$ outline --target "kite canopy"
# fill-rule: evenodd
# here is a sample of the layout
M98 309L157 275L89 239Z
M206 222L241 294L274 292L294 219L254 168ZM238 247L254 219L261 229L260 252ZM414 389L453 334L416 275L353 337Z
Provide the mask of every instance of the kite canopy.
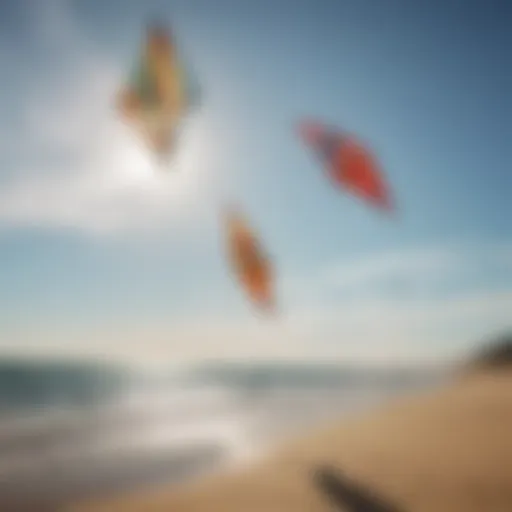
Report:
M227 246L230 263L238 280L251 300L259 309L269 311L274 310L273 297L271 267L268 259L264 254L260 243L255 234L242 215L237 209L230 208L225 211L224 218L226 229Z
M159 26L154 25L148 28L144 48L128 83L121 91L118 98L118 108L123 118L136 127L152 151L160 157L168 156L174 148L180 125L191 108L199 102L199 89L191 74L187 69L169 32Z
M374 206L382 210L393 210L392 201L386 183L377 163L369 149L367 148L352 135L344 134L319 122L307 120L299 123L298 130L300 138L314 151L321 161L335 185L340 186Z

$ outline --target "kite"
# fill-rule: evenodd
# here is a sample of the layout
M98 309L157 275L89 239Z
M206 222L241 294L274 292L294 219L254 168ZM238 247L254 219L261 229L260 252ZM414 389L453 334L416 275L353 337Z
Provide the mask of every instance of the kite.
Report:
M165 29L157 26L148 28L144 49L134 72L128 84L120 92L117 99L118 109L125 120L135 126L153 152L161 158L167 157L174 149L180 125L191 108L199 103L199 88L180 56L173 38Z
M377 163L370 151L352 135L341 133L320 123L312 121L304 121L299 124L299 135L306 144L311 147L320 159L325 167L329 176L336 186L340 186L379 209L389 211L393 209L390 193Z
M227 246L230 263L236 275L252 302L259 308L268 312L273 310L272 271L268 257L264 254L260 244L255 234L239 211L232 208L225 213L225 219L227 238Z

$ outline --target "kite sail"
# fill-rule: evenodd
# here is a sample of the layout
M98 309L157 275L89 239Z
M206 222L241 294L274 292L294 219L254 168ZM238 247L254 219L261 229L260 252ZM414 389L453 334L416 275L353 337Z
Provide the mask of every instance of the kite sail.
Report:
M264 254L260 244L255 234L239 211L232 208L225 213L228 252L230 263L239 281L252 301L262 310L274 311L272 283L272 272L268 257Z
M174 149L181 124L189 110L199 103L199 87L190 70L186 68L183 60L170 33L158 26L152 26L147 31L145 45L138 63L128 83L120 92L117 102L119 111L125 120L135 126L153 152L162 159L168 157Z
M299 124L299 134L303 141L317 154L335 185L343 188L380 209L389 211L393 209L390 193L375 158L368 149L351 135L341 133L320 123L312 121L304 121Z

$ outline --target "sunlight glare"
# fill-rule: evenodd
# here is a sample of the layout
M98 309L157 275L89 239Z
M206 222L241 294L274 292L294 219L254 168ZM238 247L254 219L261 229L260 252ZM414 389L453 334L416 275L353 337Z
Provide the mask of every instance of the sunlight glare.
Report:
M188 204L195 202L199 192L206 187L201 185L205 183L205 179L212 162L212 154L208 136L208 128L202 119L194 119L193 123L187 123L179 140L176 150L169 163L160 164L137 135L124 126L119 132L111 148L111 158L110 173L112 186L124 190L129 190L131 194L136 193L138 199L154 202L160 200L167 201L172 198L173 203Z

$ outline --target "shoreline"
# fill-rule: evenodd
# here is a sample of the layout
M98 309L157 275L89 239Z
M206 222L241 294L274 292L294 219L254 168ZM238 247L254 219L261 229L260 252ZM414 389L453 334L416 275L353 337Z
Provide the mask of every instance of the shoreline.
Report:
M433 390L398 399L392 403L347 419L299 439L293 439L262 460L237 472L209 477L172 490L159 486L151 491L134 493L119 498L67 508L68 511L99 512L173 511L178 512L308 512L329 510L328 505L312 486L312 474L319 465L330 464L412 512L507 512L512 509L512 447L508 441L512 427L512 371L486 372L467 375L463 380L456 377L448 384Z

